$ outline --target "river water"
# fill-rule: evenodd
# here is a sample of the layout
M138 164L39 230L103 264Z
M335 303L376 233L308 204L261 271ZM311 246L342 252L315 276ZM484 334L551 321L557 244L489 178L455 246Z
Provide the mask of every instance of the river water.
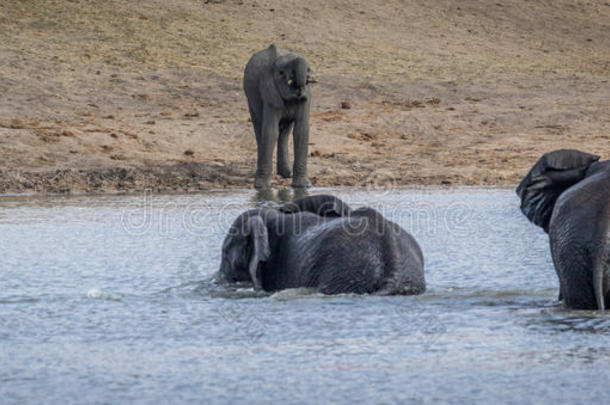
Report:
M33 197L0 197L0 402L4 404L43 403L233 403L247 400L265 403L353 403L432 402L606 403L610 395L610 315L594 312L564 310L557 301L558 286L545 234L521 216L513 190L469 188L419 188L392 190L313 189L310 193L334 193L354 206L371 205L412 233L423 248L428 291L418 297L324 296L300 289L260 295L245 287L226 289L214 284L212 277L219 265L221 242L230 223L242 210L262 204L274 205L253 191L212 192L193 195ZM266 198L287 199L290 193L285 191Z

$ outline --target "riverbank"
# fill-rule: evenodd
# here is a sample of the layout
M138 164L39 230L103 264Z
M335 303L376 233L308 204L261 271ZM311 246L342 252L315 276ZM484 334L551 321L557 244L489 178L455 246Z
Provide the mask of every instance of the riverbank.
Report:
M340 1L312 2L300 9L297 2L272 0L263 2L218 1L206 3L191 0L137 2L27 1L8 0L0 5L0 167L0 193L171 191L253 187L256 147L241 86L242 69L252 53L273 42L306 56L318 81L313 90L309 168L313 186L373 186L427 184L460 185L515 185L543 152L559 148L578 148L610 158L610 83L610 39L607 35L610 7L602 1L584 3L560 0L549 4L535 4L522 0L501 1L492 6L469 0L461 2L413 2L357 1L346 10ZM272 184L282 187L291 183L276 176Z

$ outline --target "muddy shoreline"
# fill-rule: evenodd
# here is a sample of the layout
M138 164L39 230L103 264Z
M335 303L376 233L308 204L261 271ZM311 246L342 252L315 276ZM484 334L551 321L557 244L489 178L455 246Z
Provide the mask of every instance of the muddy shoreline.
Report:
M234 165L221 165L217 164L203 163L183 163L170 166L147 168L138 168L122 167L95 169L57 169L52 171L38 172L15 171L0 170L0 196L20 194L30 195L43 194L115 194L151 192L158 193L192 192L225 189L242 189L253 188L253 169ZM374 172L366 176L348 176L344 179L336 178L331 181L324 179L317 180L311 187L340 187L344 186L386 188L412 186L486 186L511 187L516 184L510 182L496 183L477 183L471 180L449 175L422 180L418 178L385 176L379 177ZM290 188L290 180L275 176L272 187L278 189Z

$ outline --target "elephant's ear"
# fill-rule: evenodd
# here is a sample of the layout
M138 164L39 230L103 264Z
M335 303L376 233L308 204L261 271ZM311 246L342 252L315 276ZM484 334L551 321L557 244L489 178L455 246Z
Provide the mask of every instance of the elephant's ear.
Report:
M281 207L279 211L286 213L309 212L326 217L340 217L349 215L351 213L351 209L348 204L336 197L331 195L317 195L313 196L303 197Z
M584 178L588 167L593 163L599 160L598 156L575 150L556 150L543 155L535 164L516 189L516 193L521 199L521 210L530 221L541 227L548 233L548 228L555 202L561 193Z
M250 243L250 253L248 268L255 290L259 290L262 289L262 278L260 270L261 262L267 261L270 255L270 251L267 228L262 218L259 215L249 218L246 224L246 233L248 234Z

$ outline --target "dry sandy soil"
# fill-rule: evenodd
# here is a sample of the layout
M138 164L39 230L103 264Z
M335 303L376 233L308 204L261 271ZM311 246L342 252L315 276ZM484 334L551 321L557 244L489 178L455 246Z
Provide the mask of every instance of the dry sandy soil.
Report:
M173 191L253 186L256 146L241 85L243 68L252 53L273 43L307 57L318 81L313 90L309 168L312 185L463 184L507 185L516 183L541 154L555 148L578 148L610 158L610 2L573 0L418 0L314 1L272 0L239 1L165 0L3 0L0 4L0 193L27 192L107 192L144 190ZM275 177L274 184L282 187L290 182Z

